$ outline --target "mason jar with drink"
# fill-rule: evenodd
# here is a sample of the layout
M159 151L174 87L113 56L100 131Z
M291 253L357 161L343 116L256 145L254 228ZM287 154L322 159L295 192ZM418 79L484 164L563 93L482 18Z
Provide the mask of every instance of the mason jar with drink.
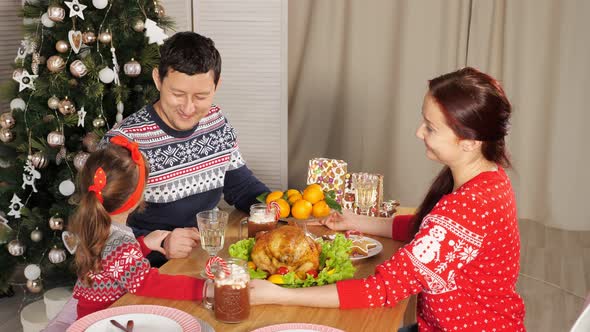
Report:
M279 211L278 205L272 204L268 205L261 203L259 204L255 204L251 206L250 211L249 217L240 225L240 238L243 238L242 234L246 232L241 229L245 226L247 227L247 237L251 237L254 238L258 232L267 231L273 230L276 226L278 221Z
M250 312L249 286L250 276L248 271L247 264L244 260L233 258L226 260L222 260L217 263L218 265L213 274L214 279L209 279L205 284L203 292L204 296L203 305L207 308L214 311L214 316L218 321L226 323L238 323L248 319ZM207 297L209 287L214 287L214 298L212 302Z

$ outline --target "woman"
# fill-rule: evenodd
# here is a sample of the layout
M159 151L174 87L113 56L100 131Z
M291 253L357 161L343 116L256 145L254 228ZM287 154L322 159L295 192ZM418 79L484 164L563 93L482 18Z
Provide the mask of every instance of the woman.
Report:
M308 306L349 308L391 306L412 294L418 294L418 330L423 331L488 331L524 331L524 303L515 290L519 267L520 244L514 194L503 167L509 167L510 163L505 146L505 139L509 126L511 107L500 84L493 78L472 68L465 68L431 80L422 107L423 120L415 135L424 141L428 158L443 164L444 168L435 179L414 217L404 217L368 224L351 214L333 216L324 221L327 227L341 230L355 228L367 233L391 236L398 239L413 238L411 242L394 254L391 259L378 266L374 275L360 280L345 280L332 285L303 289L289 289L276 286L264 281L252 281L252 304L276 303Z

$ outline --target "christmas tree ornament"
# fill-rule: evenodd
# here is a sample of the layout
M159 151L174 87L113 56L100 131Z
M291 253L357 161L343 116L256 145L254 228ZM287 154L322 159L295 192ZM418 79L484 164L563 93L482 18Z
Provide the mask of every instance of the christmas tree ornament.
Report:
M128 62L124 64L124 72L127 76L132 77L136 77L140 75L141 73L141 64L133 59L132 57L131 61Z
M84 127L84 123L85 117L87 113L84 109L84 106L77 112L78 116L78 121L77 126Z
M58 109L60 100L54 95L55 96L53 96L49 98L47 103L49 108L53 110L57 110Z
M34 193L38 191L35 185L35 181L41 178L41 176L40 172L35 169L31 161L32 160L27 160L25 164L24 169L22 176L23 180L22 189L26 189L26 186L31 186Z
M60 146L64 145L65 139L65 137L62 132L58 131L53 131L49 133L47 137L47 141L49 145L50 146L54 148L60 147Z
M49 251L48 255L49 261L55 264L57 264L62 263L66 258L66 253L64 249L58 248L55 246Z
M14 256L19 256L23 255L26 248L27 247L23 244L17 239L10 241L8 245L7 244L7 248L10 254Z
M13 72L13 80L14 80L19 83L19 92L20 92L28 88L28 89L35 90L34 81L38 76L38 75L30 75L26 69L18 70L18 69Z
M156 14L158 18L162 18L166 15L164 7L160 4L156 4L155 8L154 9Z
M50 229L55 231L59 231L63 230L64 222L63 218L62 218L57 215L53 215L49 220L49 225Z
M138 19L134 22L133 26L133 30L137 32L143 32L145 28L144 21L140 19Z
M82 46L82 32L78 30L70 30L68 33L68 39L73 51L77 54L79 53L80 49Z
M116 122L119 123L123 120L124 105L123 102L119 101L117 104L116 109L117 107Z
M41 22L43 25L44 26L48 28L52 28L55 24L55 22L50 19L48 15L48 13L44 13L41 18Z
M26 52L26 47L25 47L21 45L17 50L17 55L15 58L14 62L17 63L20 61L23 61L26 57L27 53Z
M32 56L31 67L33 74L38 75L39 69L39 67L42 63L42 57L39 52L35 52Z
M7 224L9 222L4 217L0 216L0 245L2 245L6 244L11 237L12 231L13 231L11 227Z
M113 82L115 75L114 71L110 68L109 67L105 67L99 71L99 77L100 81L106 84Z
M43 289L42 283L40 279L36 279L38 280L27 280L26 286L28 290L32 293L38 293L42 291Z
M62 232L62 240L64 244L64 245L70 254L75 254L79 241L77 236L73 233L67 231L63 231L65 232Z
M96 42L97 37L93 31L87 30L89 31L84 32L82 36L82 39L83 43L88 45L93 43Z
M63 58L58 55L53 55L47 59L47 63L46 63L48 70L54 73L60 72L64 69L66 64Z
M83 10L87 8L87 6L79 3L79 0L74 0L72 1L65 1L65 5L66 4L70 10L70 12L69 17L73 17L76 16L82 19L82 20L86 19L84 17Z
M78 82L75 78L71 78L73 79L68 80L68 83L71 88L74 88L78 86Z
M39 242L41 241L43 237L43 233L37 228L31 232L30 237L33 242Z
M11 112L5 112L0 115L0 126L3 128L11 129L12 128L15 126L16 122Z
M95 8L100 9L105 9L108 4L108 0L92 0L92 3Z
M47 12L49 19L54 22L62 22L65 17L65 9L61 7L54 5L48 7Z
M63 115L67 115L72 114L76 111L74 103L66 96L64 99L59 102L58 107L59 112Z
M108 29L105 31L100 33L98 37L99 41L103 44L108 44L111 42L112 38L112 36Z
M146 19L144 24L146 29L145 33L148 38L148 41L150 44L155 43L159 45L163 44L165 39L169 38L168 37L164 32L164 30L158 26L155 22L149 19Z
M70 180L64 180L66 181L62 181L59 186L59 192L64 196L69 196L73 194L75 190L75 186L73 182Z
M93 119L93 126L96 128L100 128L104 126L105 126L106 123L104 119L100 117Z
M79 78L85 76L88 72L88 70L86 66L83 62L79 60L74 60L70 65L70 73L75 77Z
M21 217L20 211L24 204L22 204L21 200L14 192L11 202L10 207L9 205L10 210L7 214L7 215L12 216L16 219L22 218Z
M0 141L2 141L4 143L9 143L13 141L15 137L14 133L9 129L7 128L1 128L0 131Z
M38 279L41 275L41 270L38 264L30 264L25 267L24 271L24 275L27 280L34 280Z
M120 85L120 81L119 77L120 67L119 67L116 55L116 51L114 47L111 47L110 49L112 56L113 66L113 70L115 75L114 77L114 81L116 85Z
M65 160L67 156L67 151L65 147L66 146L62 146L59 151L56 155L56 164L59 166L63 160Z
M63 40L58 40L55 47L59 53L65 53L69 51L70 47L70 46L67 42Z
M79 151L75 156L73 162L74 166L79 173L83 168L90 154L86 152L82 151Z
M26 104L24 100L20 98L15 98L11 100L10 104L10 108L12 111L19 110L24 110L26 106Z
M33 166L38 169L42 169L49 165L49 160L45 155L45 154L40 151L28 156L28 160L30 160Z
M82 144L86 150L90 153L95 152L97 148L98 143L100 139L97 134L93 132L89 132L84 136L82 140Z

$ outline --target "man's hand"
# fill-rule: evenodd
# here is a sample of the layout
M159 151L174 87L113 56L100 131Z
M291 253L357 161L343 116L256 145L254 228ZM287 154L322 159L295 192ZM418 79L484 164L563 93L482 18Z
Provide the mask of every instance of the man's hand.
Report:
M193 248L197 246L200 239L199 231L195 228L177 228L172 231L164 240L164 248L167 259L178 258L184 258L188 257L191 252Z
M166 251L162 248L161 244L164 239L170 234L170 231L157 230L147 234L144 238L144 243L149 249L153 251L157 251L165 255L166 255Z

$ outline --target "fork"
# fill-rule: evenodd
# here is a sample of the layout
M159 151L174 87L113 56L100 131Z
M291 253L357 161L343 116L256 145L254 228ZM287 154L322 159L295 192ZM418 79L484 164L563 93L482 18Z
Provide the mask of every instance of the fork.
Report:
M111 324L125 332L132 332L134 325L134 324L133 320L131 320L127 321L126 327L121 324L115 320L111 318L110 322Z

